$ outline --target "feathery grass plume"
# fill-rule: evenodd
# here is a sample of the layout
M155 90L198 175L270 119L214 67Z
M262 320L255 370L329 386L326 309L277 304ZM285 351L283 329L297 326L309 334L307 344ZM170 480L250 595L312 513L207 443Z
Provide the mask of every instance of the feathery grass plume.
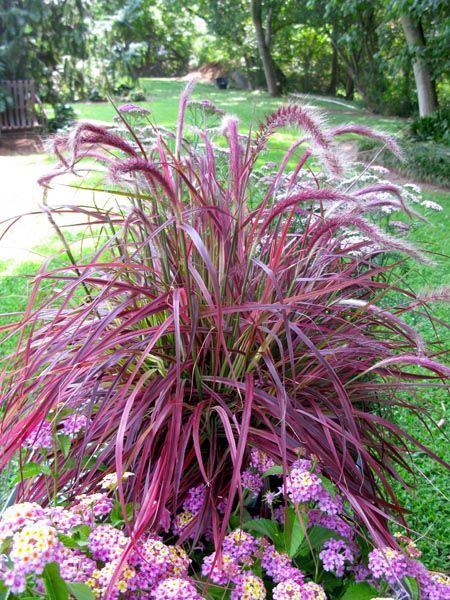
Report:
M304 107L296 104L282 106L278 109L268 116L260 126L255 139L255 150L258 154L265 148L270 137L280 128L296 127L305 132L308 136L312 146L312 150L322 159L326 168L332 175L337 176L342 175L342 167L334 150L332 138L323 125L323 119L318 115L316 110L310 107Z
M267 118L256 137L243 142L232 119L226 129L227 161L217 159L219 151L203 132L203 145L192 144L182 130L188 94L182 96L176 139L154 126L154 142L149 159L117 133L82 123L58 148L66 171L92 151L115 182L116 208L70 208L101 236L92 256L76 264L39 271L22 322L9 330L20 333L20 341L1 378L1 396L4 409L0 432L0 467L4 468L20 451L22 462L44 460L37 452L25 447L26 438L66 408L88 417L84 435L47 450L46 458L57 472L57 485L68 498L96 488L104 469L134 473L133 486L117 489L123 505L131 501L135 515L133 538L165 528L180 507L189 488L204 483L207 491L203 506L179 539L209 531L219 549L229 518L242 498L240 475L251 447L263 451L286 470L297 457L298 447L319 460L325 476L335 483L378 544L395 544L388 527L389 519L403 520L403 510L390 483L401 478L398 467L409 469L407 450L412 443L440 460L388 418L393 406L421 414L424 409L396 392L418 383L432 385L449 375L399 317L406 307L384 309L384 297L392 290L387 279L396 262L388 252L404 252L420 260L423 256L405 241L396 239L351 209L368 190L350 195L316 183L279 201L265 197L256 209L248 205L263 183L251 179L255 162L278 126L299 125L322 151L332 171L338 163L333 155L332 136L307 110L297 105L280 109ZM18 499L48 501L49 477L44 473L18 484ZM348 228L360 230L369 241L343 245ZM332 217L324 215L323 206L346 204L347 210ZM225 514L219 513L216 498L226 499ZM307 164L304 153L294 170L298 173ZM43 283L48 292L38 301ZM411 302L411 292L404 291L404 298ZM412 372L411 363L424 368Z
M329 133L332 138L340 135L349 134L355 134L374 139L383 143L383 145L387 148L401 160L404 158L403 152L394 138L390 135L359 124L355 125L350 124L346 125L342 125L334 127L329 130Z

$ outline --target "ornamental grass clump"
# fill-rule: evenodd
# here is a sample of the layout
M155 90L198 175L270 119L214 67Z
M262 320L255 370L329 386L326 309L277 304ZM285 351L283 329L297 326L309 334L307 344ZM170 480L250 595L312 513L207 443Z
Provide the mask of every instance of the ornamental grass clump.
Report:
M55 494L72 503L78 495L93 492L107 473L116 475L128 543L120 560L123 566L139 540L150 533L175 532L180 544L209 536L220 557L230 519L262 491L275 495L250 459L250 448L260 452L284 473L283 494L293 502L314 502L331 517L333 502L316 474L289 473L299 451L318 462L322 478L330 482L354 514L353 523L380 547L400 547L388 528L390 520L404 524L404 512L391 485L394 479L401 481L400 469L410 469L406 451L414 445L440 460L389 418L393 408L423 412L407 392L417 385L442 385L450 370L428 353L421 337L400 316L426 302L388 282L406 255L425 262L428 258L402 238L386 233L377 222L382 208L415 214L396 185L355 180L343 186L346 176L336 148L337 136L350 133L373 136L399 155L395 141L363 127L328 128L308 108L291 104L270 114L254 133L240 134L236 118L222 115L213 105L196 103L204 112L200 126L188 127L188 89L181 97L177 131L157 128L149 114L139 113L139 126L131 126L127 112L118 112L119 126L108 128L83 122L67 136L55 137L54 148L60 164L40 182L47 187L58 174L82 172L83 166L105 172L104 192L114 199L99 206L100 186L94 205L48 209L54 223L60 214L73 213L98 242L90 258L76 261L71 251L69 265L39 272L25 313L13 331L20 331L19 345L3 374L1 390L4 409L0 437L2 469L19 454L20 466L30 462L44 468L17 485L17 499L46 504ZM285 126L301 132L278 165L263 164L270 138ZM350 551L329 547L328 562L340 570ZM388 309L386 297L393 288L399 305ZM122 483L124 472L133 473L132 485ZM45 282L47 293L40 301L39 291ZM214 118L214 128L206 125L209 114Z

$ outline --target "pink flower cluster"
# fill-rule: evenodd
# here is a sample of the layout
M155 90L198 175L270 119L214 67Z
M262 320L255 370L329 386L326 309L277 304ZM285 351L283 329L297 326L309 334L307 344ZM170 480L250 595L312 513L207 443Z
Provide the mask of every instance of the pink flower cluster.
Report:
M231 557L235 562L251 562L252 556L257 550L259 545L258 541L250 534L239 528L237 528L225 537L222 545L223 551Z
M264 583L262 579L254 574L250 571L246 571L246 572L236 577L234 581L235 585L230 597L230 600L265 600L266 596L266 591Z
M214 551L213 553L204 557L201 569L201 574L209 579L214 583L218 585L226 585L233 581L237 576L241 574L241 566L229 555L223 552L220 558Z
M62 431L63 434L68 436L73 439L82 431L87 427L89 420L85 415L79 414L71 414L65 418L61 421Z
M262 475L269 469L275 465L274 461L263 452L256 449L252 449L250 455L248 468L241 473L241 483L242 487L249 490L253 496L258 496L263 487L263 482Z
M104 524L96 527L92 530L89 536L89 548L92 554L93 560L107 562L119 559L127 543L127 539L121 531L108 524Z
M303 573L297 568L293 566L287 554L278 552L273 545L269 545L264 551L262 557L261 564L268 576L272 578L275 583L279 583L289 579L299 584L303 584L304 577Z
M411 558L402 551L387 547L374 549L369 555L368 567L370 572L375 580L386 580L389 584L394 585L398 584L405 577L412 577L418 581L422 600L450 600L450 577L440 573L434 573L427 570L423 564Z
M81 516L86 524L93 524L96 518L109 515L113 507L113 501L104 493L94 493L89 495L83 494L76 497L77 502L71 507L71 511Z
M195 515L199 513L204 504L206 496L206 487L203 483L199 485L194 487L189 490L183 504L183 509Z
M183 511L174 517L172 528L174 534L179 535L201 510L205 502L206 496L206 487L203 483L194 487L189 490L183 503Z
M309 471L298 468L292 468L286 482L286 489L288 497L294 505L296 504L319 500L324 490L321 479L317 475Z
M0 578L6 586L10 587L12 593L21 593L25 591L26 587L27 575L41 575L46 565L56 560L59 556L62 546L58 538L56 529L49 524L48 520L44 518L40 521L31 521L25 524L11 536L11 543L9 553L9 565L1 565Z
M273 600L326 600L326 596L322 587L317 584L310 582L304 584L300 584L294 580L288 579L278 584L273 590Z
M322 550L319 554L319 558L321 559L324 570L335 573L337 577L343 577L345 568L345 563L353 563L355 558L354 549L347 543L342 540L331 539L325 542Z
M25 440L24 445L33 450L50 450L54 447L55 439L55 434L61 433L69 436L72 440L76 437L85 429L89 422L89 420L85 415L73 413L62 419L58 426L62 427L56 430L56 422L44 421L37 427L32 432Z
M52 449L54 445L52 424L48 421L43 421L25 440L24 445L34 450L48 450Z
M197 591L193 584L185 579L179 578L171 577L161 581L151 593L151 598L155 600L167 600L171 599L180 600L201 600L201 596Z

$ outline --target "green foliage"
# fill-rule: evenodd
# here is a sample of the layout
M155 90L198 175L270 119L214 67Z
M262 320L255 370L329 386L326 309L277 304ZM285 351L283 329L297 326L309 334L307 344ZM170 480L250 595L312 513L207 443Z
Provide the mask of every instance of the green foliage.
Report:
M62 97L75 97L83 87L83 75L79 67L78 61L86 57L86 37L88 26L86 20L86 3L82 0L68 0L64 2L43 2L39 0L0 0L0 43L1 59L6 67L5 77L9 79L24 79L31 78L36 80L38 91L43 100L53 102Z
M420 181L448 187L450 184L450 172L449 168L450 160L450 149L447 145L442 145L430 142L416 142L404 141L403 146L405 160L401 161L396 158L389 156L387 152L382 152L377 159L382 164L403 176Z
M106 99L97 88L93 88L89 94L87 99L91 102L104 102L107 100Z
M139 102L144 101L146 100L146 96L144 90L138 88L131 91L130 92L128 96L129 99L134 102Z
M411 137L419 141L431 141L450 145L450 106L448 107L442 108L425 117L416 117L411 124Z
M345 592L341 599L342 600L369 600L378 596L379 596L379 592L374 588L367 583L362 582L360 583L352 583Z
M69 592L77 600L94 600L94 595L91 589L86 584L80 583L74 583L70 582L66 584Z
M73 108L68 104L57 103L53 106L54 116L49 120L48 125L49 131L55 132L68 126L72 124L75 120L76 114Z
M46 593L46 597L50 600L69 600L69 595L67 585L61 577L58 563L50 563L45 566L43 573L43 579Z

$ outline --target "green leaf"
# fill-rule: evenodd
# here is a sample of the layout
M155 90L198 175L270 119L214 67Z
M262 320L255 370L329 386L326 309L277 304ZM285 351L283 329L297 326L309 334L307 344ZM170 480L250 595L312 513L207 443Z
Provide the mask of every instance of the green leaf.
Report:
M303 526L298 517L294 510L292 516L290 513L290 518L292 523L291 527L289 545L287 549L288 554L291 559L296 555L301 544L305 536L305 529L307 525L308 519L306 515L302 515L303 521Z
M70 436L66 435L58 435L58 442L62 451L64 458L67 458L70 452L71 443L71 439Z
M85 584L81 583L75 583L67 582L66 584L70 594L74 596L78 600L95 600L94 595L90 587Z
M0 600L7 600L10 594L10 590L4 585L3 581L0 580Z
M283 473L283 467L279 465L273 465L273 466L266 470L262 475L263 478L266 477L273 475L282 475Z
M419 587L417 581L412 577L405 577L405 580L408 588L411 593L412 597L412 600L419 600L420 596Z
M46 593L46 597L50 600L69 600L69 595L66 584L60 575L59 565L55 562L46 565L43 572L43 576Z
M279 538L279 530L277 524L273 521L269 519L255 519L250 521L243 522L243 528L251 531L255 531L270 538L272 541L277 542Z
M41 464L33 462L28 463L24 464L21 470L12 480L12 484L15 484L19 482L23 479L27 479L43 474L47 475L51 475L51 470L49 466L45 464Z
M83 524L82 525L78 525L72 528L73 533L78 535L79 539L87 541L91 532L91 528L87 525Z
M322 475L318 475L321 480L323 487L330 493L332 497L335 497L336 491L335 487L331 481L326 477Z
M373 598L379 597L379 592L367 583L363 582L359 583L351 583L345 592L341 597L341 600L369 600Z
M64 534L59 534L58 537L65 547L70 548L77 548L80 546L79 542L72 537L68 535Z
M314 550L322 547L325 542L331 539L344 539L333 531L329 529L319 526L314 526L309 529L304 538L302 545L302 553L306 553L310 551L311 547Z

